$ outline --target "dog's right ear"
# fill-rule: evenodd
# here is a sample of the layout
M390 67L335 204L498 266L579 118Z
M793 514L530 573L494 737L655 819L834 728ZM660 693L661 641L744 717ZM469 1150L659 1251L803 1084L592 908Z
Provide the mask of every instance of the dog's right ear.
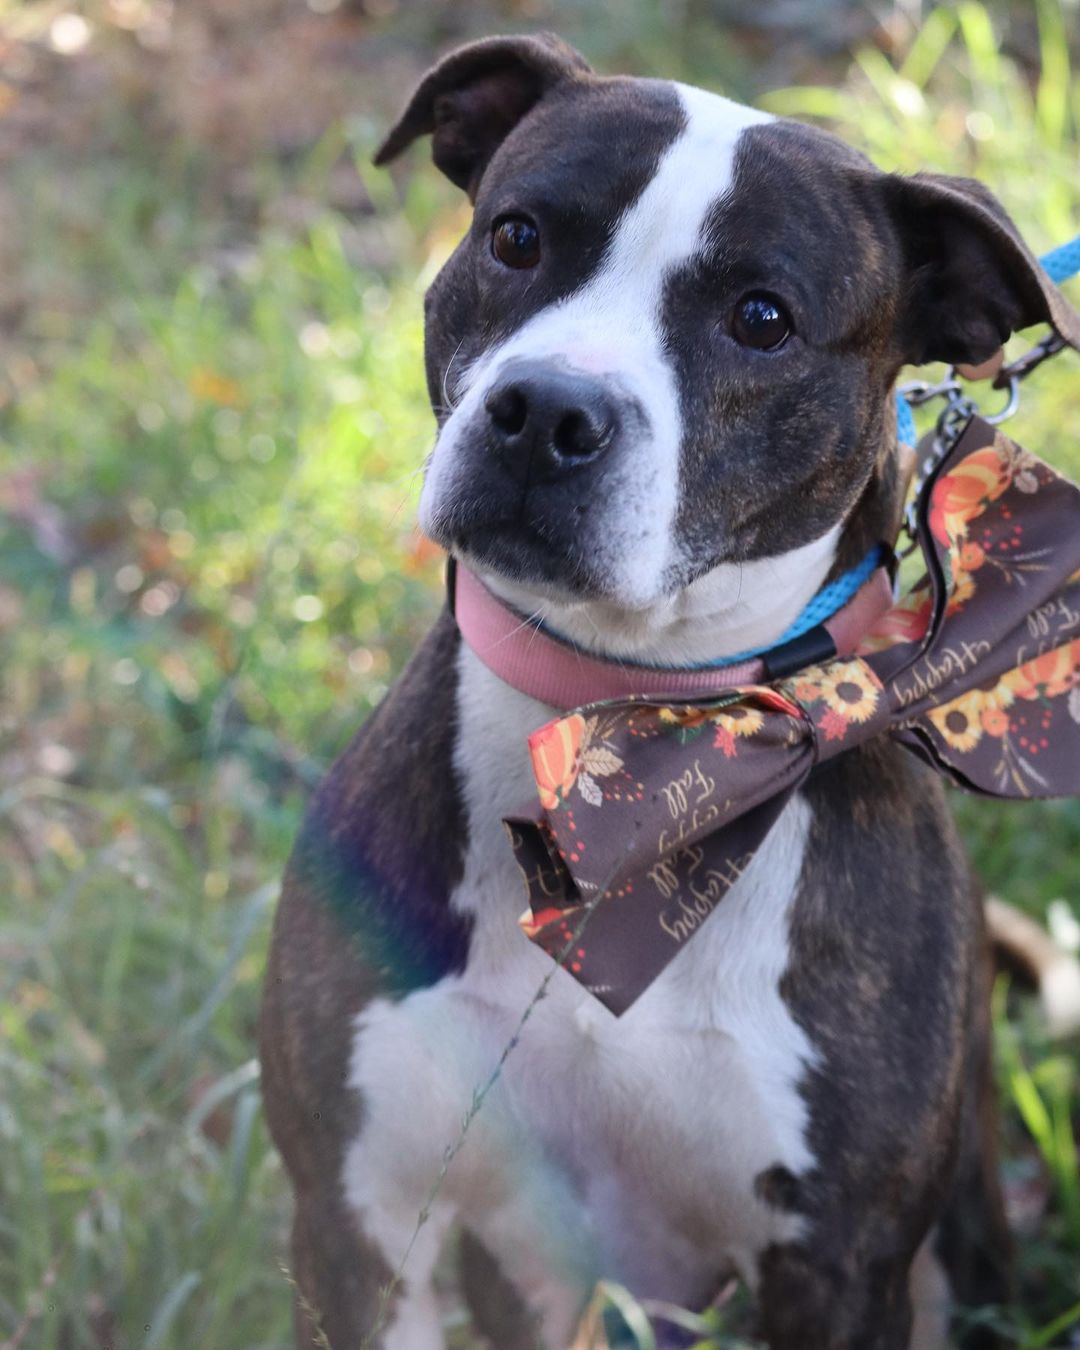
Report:
M994 195L977 180L920 172L911 177L888 175L879 180L888 206L898 226L908 274L898 330L905 363L922 364L932 361L977 365L998 351L1011 333L1036 323L1050 323L1065 341L1080 351L1080 318L1051 281Z
M433 158L437 167L474 200L484 169L501 142L526 113L556 84L592 73L586 59L554 35L546 34L489 38L465 46L448 55L425 75L401 116L374 157L374 163L381 166L392 160L417 138L428 133L433 136Z

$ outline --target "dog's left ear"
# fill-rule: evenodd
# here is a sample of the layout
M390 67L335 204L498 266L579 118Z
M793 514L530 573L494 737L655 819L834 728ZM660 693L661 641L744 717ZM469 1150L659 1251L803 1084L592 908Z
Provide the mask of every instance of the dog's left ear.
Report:
M941 360L950 364L978 364L993 355L1013 332L1046 321L1073 347L1080 349L1080 318L1055 287L994 195L977 180L925 173L907 177L886 175L884 186L888 208L897 227L905 255L907 278L897 332L903 362L915 365Z
M400 117L375 155L374 162L378 167L391 161L418 137L431 134L434 164L474 200L485 167L500 144L526 113L556 84L592 74L586 59L552 33L487 38L457 49L432 68L423 78Z

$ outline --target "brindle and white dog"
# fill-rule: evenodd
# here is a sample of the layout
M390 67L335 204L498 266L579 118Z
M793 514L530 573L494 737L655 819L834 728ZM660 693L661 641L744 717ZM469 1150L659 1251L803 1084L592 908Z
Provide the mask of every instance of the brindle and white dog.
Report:
M423 527L516 607L591 653L675 667L773 642L814 593L895 530L900 494L892 388L904 363L982 361L1013 331L1048 316L1035 264L992 195L971 180L885 174L831 135L668 81L600 77L556 38L496 38L456 51L425 77L379 155L382 162L430 132L436 163L474 202L473 225L427 294L427 379L440 430L420 502ZM755 1290L760 1338L775 1350L896 1350L943 1345L949 1306L1005 1298L1008 1245L995 1169L994 1104L988 1073L987 957L981 907L934 776L884 740L835 761L792 800L740 882L662 976L618 1019L559 970L449 1169L374 1343L392 1350L431 1350L444 1344L431 1275L449 1230L463 1228L464 1284L477 1321L498 1348L567 1347L595 1280L607 1276L641 1296L701 1309L734 1271ZM289 868L274 935L262 1027L263 1082L269 1122L294 1184L298 1344L354 1350L363 1342L446 1150L550 962L517 928L524 891L499 818L532 795L525 737L554 713L496 678L466 646L447 611L316 794Z

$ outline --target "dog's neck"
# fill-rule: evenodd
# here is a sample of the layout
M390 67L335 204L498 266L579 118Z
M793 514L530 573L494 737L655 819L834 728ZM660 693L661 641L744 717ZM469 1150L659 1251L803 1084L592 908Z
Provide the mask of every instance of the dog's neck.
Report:
M630 610L602 600L560 601L492 574L481 573L489 588L521 613L541 620L545 627L589 654L665 666L685 666L722 659L772 645L821 587L834 564L841 527L835 527L817 540L783 555L742 563L723 563L685 587L645 608Z
M822 586L858 564L877 542L893 542L898 524L900 477L892 445L884 449L878 465L850 516L807 544L778 556L717 566L687 586L648 607L632 610L599 600L565 601L476 568L491 590L519 612L542 621L547 628L588 654L672 667L719 661L750 650L763 650L775 644Z

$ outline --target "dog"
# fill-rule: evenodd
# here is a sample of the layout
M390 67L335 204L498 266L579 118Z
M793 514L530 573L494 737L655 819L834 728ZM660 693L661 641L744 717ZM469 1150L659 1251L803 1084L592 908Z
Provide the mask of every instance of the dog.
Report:
M639 1298L703 1310L734 1274L753 1291L759 1339L774 1350L925 1350L945 1344L951 1308L1007 1300L1010 1246L997 1177L984 912L935 775L884 738L839 757L788 802L748 868L687 945L623 1015L615 1017L521 933L522 881L500 819L534 793L525 738L558 711L499 678L465 642L449 607L314 796L288 868L274 929L260 1030L266 1117L296 1191L292 1246L297 1345L432 1350L445 1344L432 1276L449 1233L460 1232L461 1279L477 1328L500 1350L569 1346L596 1281L617 1280ZM470 197L473 223L426 295L426 376L439 431L421 492L421 526L507 607L593 658L683 669L775 643L809 599L896 532L904 488L895 431L894 384L904 364L984 362L1013 331L1048 318L1045 281L997 199L970 179L886 174L833 135L665 80L601 77L556 37L491 38L459 49L425 75L378 155L381 164L430 134L435 165ZM538 987L551 978L478 1107L473 1107ZM993 1345L990 1331L972 1329L964 1345Z

